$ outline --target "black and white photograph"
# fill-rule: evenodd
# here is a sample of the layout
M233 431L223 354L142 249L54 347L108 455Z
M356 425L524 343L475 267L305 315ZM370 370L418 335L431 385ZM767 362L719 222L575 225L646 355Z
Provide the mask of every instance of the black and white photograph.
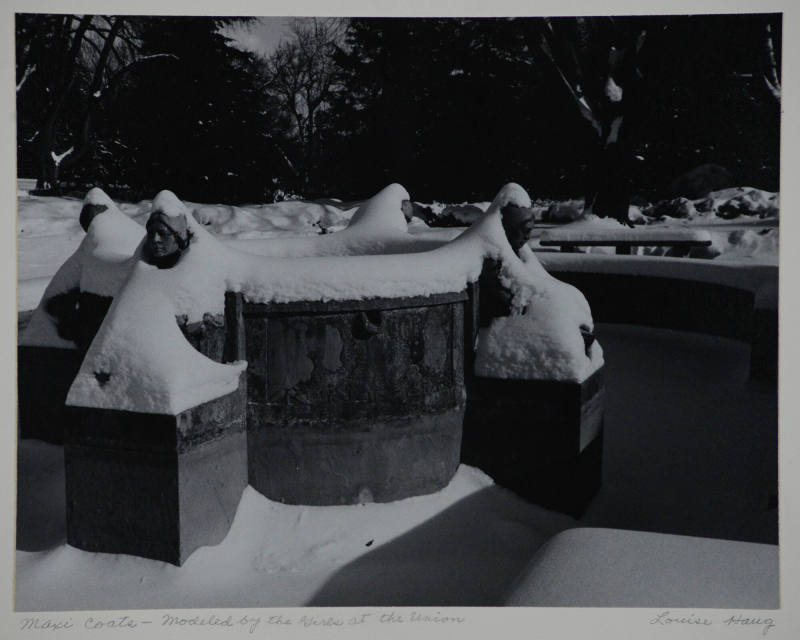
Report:
M176 12L128 10L13 9L14 130L8 132L15 186L16 296L15 367L9 367L16 424L11 453L11 631L18 637L54 632L197 634L217 631L257 637L303 628L322 634L374 633L460 635L472 612L639 610L629 637L725 633L734 638L791 637L800 630L786 609L785 462L785 383L783 293L788 277L779 260L785 184L785 44L792 40L781 8L609 12L599 6L545 14L534 5L507 13L378 14L369 10L230 13L235 7Z

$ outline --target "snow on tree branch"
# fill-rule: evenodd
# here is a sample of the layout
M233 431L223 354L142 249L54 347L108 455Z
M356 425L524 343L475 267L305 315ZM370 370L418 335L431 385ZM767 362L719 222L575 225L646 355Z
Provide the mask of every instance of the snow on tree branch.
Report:
M16 86L16 92L19 92L23 86L30 75L36 71L36 64L26 67L25 71L22 78Z
M767 24L766 29L767 35L766 40L766 44L769 67L768 71L764 75L764 80L768 89L775 99L780 103L781 97L781 84L778 72L778 68L773 41L771 25Z
M60 166L61 162L74 151L74 147L71 147L61 154L57 154L53 151L50 152L51 157L55 165L56 166Z

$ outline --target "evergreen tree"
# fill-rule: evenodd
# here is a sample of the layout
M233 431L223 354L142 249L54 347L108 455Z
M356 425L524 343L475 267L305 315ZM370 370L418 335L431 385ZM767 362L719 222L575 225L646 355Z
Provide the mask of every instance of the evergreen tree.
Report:
M136 67L162 59L162 53L141 57L139 32L144 19L119 16L18 14L16 18L18 146L21 167L34 167L39 189L58 189L63 171L78 166L97 151L97 142L103 138L97 123L103 119L103 110L113 98L116 86Z
M332 171L329 182L347 186L353 196L391 181L401 181L416 198L484 198L501 184L512 180L538 187L558 180L564 173L562 164L554 161L564 148L554 140L549 154L542 143L552 137L553 124L542 122L541 113L548 110L548 102L541 99L543 78L528 52L524 22L503 19L353 19L346 42L337 59L343 70L343 87L334 108L336 139L328 141L327 148L347 160L328 164ZM569 139L570 131L561 131L562 139Z
M168 51L173 57L169 62L136 77L127 87L114 120L125 125L119 129L119 144L130 149L130 160L123 177L136 191L145 193L168 187L184 198L202 201L225 201L264 200L271 194L280 164L269 142L269 136L275 125L275 111L261 90L252 55L231 48L218 30L227 20L208 17L152 18L143 38L143 52Z

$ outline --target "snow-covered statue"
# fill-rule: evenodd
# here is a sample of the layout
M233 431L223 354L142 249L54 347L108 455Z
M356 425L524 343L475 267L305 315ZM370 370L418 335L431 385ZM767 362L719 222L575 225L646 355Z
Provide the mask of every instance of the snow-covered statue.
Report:
M498 318L526 314L527 306L514 302L514 294L507 279L502 277L503 262L493 259L486 259L480 278L479 314L480 326L488 327L494 318ZM501 208L501 223L506 237L515 254L525 263L533 259L527 244L535 225L533 208L520 206L517 202L510 201ZM587 323L580 323L579 328L583 341L586 354L588 357L595 338L592 326Z
M479 308L480 326L488 326L494 318L514 315L524 313L525 309L514 307L513 303L514 293L501 277L502 262L492 258L485 260L479 282L480 288ZM501 208L501 218L502 226L508 241L515 253L519 256L522 249L527 243L534 225L534 218L533 209L526 207L522 207L510 201Z
M188 250L192 239L192 234L188 227L185 208L183 204L170 192L161 192L152 205L152 212L146 224L147 235L142 252L143 259L148 263L162 269L173 267L180 259L183 253Z
M527 244L534 227L534 214L532 209L527 207L521 207L513 203L508 203L501 210L501 222L507 238L514 252L518 254L523 246Z

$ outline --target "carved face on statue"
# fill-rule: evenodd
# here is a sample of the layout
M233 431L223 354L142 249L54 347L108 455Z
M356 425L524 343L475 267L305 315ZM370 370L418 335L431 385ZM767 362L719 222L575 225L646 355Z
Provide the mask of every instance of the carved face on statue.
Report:
M177 216L168 216L162 212L156 211L151 214L146 226L147 234L144 256L147 262L161 268L168 268L176 264L183 252L189 248L190 236L185 217L181 214Z
M513 204L508 204L501 209L501 216L502 224L508 240L515 252L518 252L520 248L526 244L534 227L534 218L533 211L528 208L523 208Z

